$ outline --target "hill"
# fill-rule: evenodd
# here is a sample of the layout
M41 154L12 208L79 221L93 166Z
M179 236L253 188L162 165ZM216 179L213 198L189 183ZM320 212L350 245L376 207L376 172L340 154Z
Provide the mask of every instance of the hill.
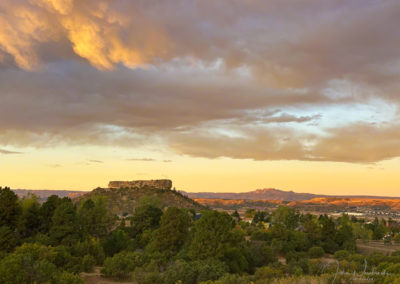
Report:
M286 191L270 188L266 189L258 189L254 191L237 193L229 193L207 192L199 192L197 193L185 192L190 198L199 199L209 198L214 199L220 199L243 200L272 200L291 201L295 201L306 200L323 196L309 193L296 193L292 191Z
M196 212L206 208L200 204L179 192L174 190L168 190L147 186L139 188L97 188L90 192L75 198L74 201L79 201L86 198L99 196L107 199L109 209L114 213L119 215L132 214L139 200L144 197L149 197L154 198L159 201L162 208L173 206L180 208L194 209Z
M316 198L328 198L332 197L341 198L351 198L374 199L400 199L396 197L372 196L362 196L354 195L348 196L330 195L326 195L306 193L298 193L291 191L285 191L277 189L271 188L264 189L258 189L253 191L236 193L205 192L199 192L195 193L189 192L182 192L191 198L196 199L218 199L241 200L269 200L292 201L299 201L310 200Z
M255 200L233 199L223 199L201 198L196 198L195 201L205 206L212 208L216 208L230 210L235 210L243 208L257 208L261 209L270 208L274 208L279 205L283 205L288 203L286 201L276 200Z
M351 208L360 207L373 209L378 210L385 210L389 209L398 211L400 208L400 199L364 198L344 198L331 197L327 198L315 198L310 200L296 201L290 202L287 206L292 206L298 208L311 208L318 209L322 208L325 209L329 208L333 210L341 208Z
M52 195L56 195L60 197L61 198L65 197L74 198L84 194L88 192L86 191L79 191L59 190L37 190L17 189L13 189L14 192L21 198L32 194L36 195L39 199L39 200L44 202L49 197Z

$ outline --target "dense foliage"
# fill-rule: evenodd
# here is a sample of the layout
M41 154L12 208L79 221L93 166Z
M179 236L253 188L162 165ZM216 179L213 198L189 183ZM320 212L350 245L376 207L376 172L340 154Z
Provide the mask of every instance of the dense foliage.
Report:
M193 211L174 207L162 208L157 200L147 197L138 202L133 214L121 216L112 215L103 196L92 196L75 203L70 199L51 196L41 205L33 195L20 199L8 188L0 188L0 283L83 283L79 276L81 272L93 272L95 266L101 267L101 272L104 277L138 283L219 283L311 283L339 283L354 276L372 278L378 283L396 283L400 274L400 253L395 253L390 256L374 253L367 256L357 253L356 240L382 240L388 243L400 242L398 223L390 219L386 221L375 219L370 222L345 215L335 218L324 215L301 214L293 208L281 206L272 212L249 210L241 217L237 211L230 215L224 212L205 210L197 214Z

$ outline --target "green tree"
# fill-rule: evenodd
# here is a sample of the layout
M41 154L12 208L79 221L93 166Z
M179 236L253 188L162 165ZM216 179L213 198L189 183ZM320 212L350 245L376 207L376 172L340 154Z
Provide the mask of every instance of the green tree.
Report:
M301 224L302 224L304 228L304 232L307 234L307 238L308 238L311 244L315 245L319 243L321 239L321 226L316 217L310 214L305 214L307 215L302 216Z
M242 220L241 219L239 214L237 210L236 210L230 215L238 221Z
M128 278L129 274L134 271L135 268L144 265L144 260L143 256L139 253L135 252L123 252L116 254L112 257L106 258L104 263L104 267L101 273L107 277L115 277L120 279L124 279Z
M54 280L58 276L58 271L55 265L51 261L53 254L52 249L47 247L36 244L25 244L16 249L14 253L8 255L0 261L0 283L8 284L21 283L48 283Z
M37 200L36 196L32 195L24 198L21 202L22 213L19 217L18 222L18 226L17 224L19 234L22 238L26 238L32 236L38 232L40 224L40 216L39 218L40 205Z
M138 234L142 234L146 230L155 230L159 225L161 217L163 213L161 209L152 205L146 204L135 208L135 212L131 219L133 234L134 237Z
M319 220L319 222L321 226L321 245L326 253L334 253L339 248L337 244L334 239L336 235L337 232L334 220L330 217L329 218L326 214L324 215L320 215Z
M8 187L2 188L0 186L0 226L7 226L12 229L16 226L18 218L21 212L21 210L20 206L18 202L18 196L12 191Z
M78 219L80 223L81 229L84 233L100 238L106 236L109 231L115 222L115 218L107 208L106 198L98 197L94 199L88 199L84 201L78 210Z
M76 214L76 209L73 203L70 201L68 202L64 202L57 207L52 218L52 226L50 230L50 238L54 244L63 244L70 245L77 241L79 237L78 232L78 228Z
M236 237L232 230L233 228L233 220L227 213L215 211L203 211L203 215L199 220L195 222L194 234L192 242L190 246L189 253L192 259L221 258L229 247L236 247L242 240L236 238Z
M11 229L7 226L1 226L0 229L0 251L6 252L10 252L16 247L18 243L18 239L16 233Z
M107 256L112 256L117 253L120 252L128 247L129 241L129 237L127 233L125 231L121 230L116 230L106 239L103 245L104 251Z
M348 215L343 214L339 219L339 224L337 232L335 236L335 240L338 245L342 248L348 250L354 251L356 248L356 242L355 237L353 233L352 225L348 216Z
M256 211L256 212L253 218L252 223L257 224L261 222L264 222L268 221L269 217L269 216L268 212L264 211Z
M54 213L56 209L61 203L65 201L68 202L67 199L62 199L60 198L56 195L51 195L42 205L40 208L39 214L40 218L40 231L44 233L48 233L52 225L52 218Z
M89 255L85 255L82 259L82 271L87 272L92 272L95 264L95 260L93 256L88 254Z
M160 226L154 233L152 245L155 249L169 256L176 254L181 247L186 241L188 236L191 219L187 212L181 209L174 207L169 207L166 211L161 218Z
M298 227L299 219L299 214L295 209L285 206L280 206L272 213L271 220L272 224L276 226L281 226L287 229L288 230L293 230Z

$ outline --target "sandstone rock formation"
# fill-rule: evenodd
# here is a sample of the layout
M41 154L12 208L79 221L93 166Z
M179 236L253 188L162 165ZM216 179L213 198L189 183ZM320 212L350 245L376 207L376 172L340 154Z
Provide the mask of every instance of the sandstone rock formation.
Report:
M138 188L149 187L166 190L170 190L172 187L172 181L167 179L162 179L158 180L144 180L124 181L110 181L108 187L116 189L121 188Z

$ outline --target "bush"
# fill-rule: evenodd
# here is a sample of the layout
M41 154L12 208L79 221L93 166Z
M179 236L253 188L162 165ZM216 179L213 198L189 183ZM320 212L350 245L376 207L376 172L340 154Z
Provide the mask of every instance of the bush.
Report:
M152 261L148 264L141 267L137 267L131 275L132 277L132 281L142 284L147 284L162 283L162 278L159 272L159 269L158 264Z
M198 283L203 281L216 280L227 273L228 269L225 264L219 261L210 259L206 261L201 261L187 262L180 260L176 261L173 265L168 268L164 275L163 279L165 284L172 284L181 282L187 284L193 284Z
M116 254L112 257L107 258L104 262L104 267L101 272L104 276L109 277L115 277L121 279L128 278L129 274L134 271L136 267L143 265L144 262L142 254L134 252L123 252Z
M335 252L334 257L335 259L340 260L348 259L350 255L350 254L351 253L346 250L340 250Z
M68 272L64 272L60 274L60 275L57 279L56 283L59 284L84 284L85 282L77 275Z
M95 260L93 256L89 255L85 255L82 260L82 271L87 272L92 272L95 264Z
M323 256L325 252L324 251L322 247L316 246L315 247L311 247L308 251L309 256L312 258L319 258Z
M279 278L283 276L282 270L268 266L264 266L266 267L258 268L255 273L256 274L254 274L257 279L266 279Z
M252 280L252 276L241 276L237 274L227 274L215 281L209 281L199 283L201 284L245 284L254 283Z
M311 275L318 275L322 272L323 266L322 261L318 259L310 259L308 262L308 270Z
M105 255L103 248L98 240L92 238L90 239L86 239L85 241L76 243L73 247L72 249L73 253L73 255L83 257L86 255L90 255L93 256L96 265L102 265L104 261Z

